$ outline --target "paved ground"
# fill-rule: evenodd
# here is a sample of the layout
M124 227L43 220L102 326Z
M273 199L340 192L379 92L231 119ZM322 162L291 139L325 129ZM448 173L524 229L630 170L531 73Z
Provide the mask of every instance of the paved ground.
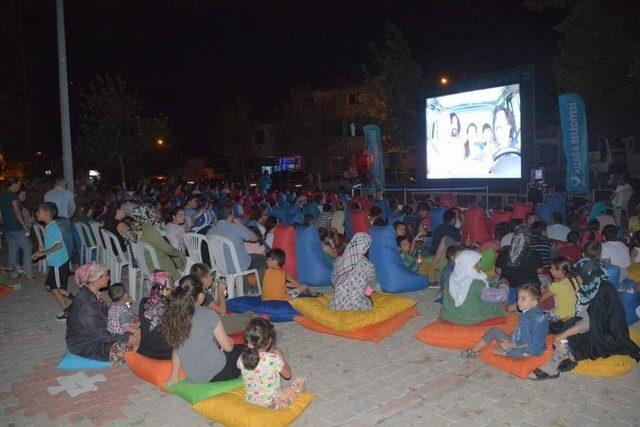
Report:
M404 329L377 345L314 333L292 323L278 324L279 343L294 369L294 375L305 375L317 397L296 425L322 426L341 425L363 426L376 424L392 426L423 425L497 426L501 425L600 426L640 426L640 368L636 368L626 377L614 379L596 379L567 374L560 379L542 382L522 381L474 360L469 362L461 359L456 351L427 346L414 338L414 334L437 315L439 305L432 303L436 291L428 290L408 295L418 300L420 316L409 321ZM181 398L162 393L133 375L126 366L99 372L68 373L56 370L55 365L64 348L65 323L53 320L57 311L53 298L42 288L40 279L29 283L23 282L21 287L0 301L1 332L0 337L0 426L55 425L98 425L203 426L212 424L191 410Z

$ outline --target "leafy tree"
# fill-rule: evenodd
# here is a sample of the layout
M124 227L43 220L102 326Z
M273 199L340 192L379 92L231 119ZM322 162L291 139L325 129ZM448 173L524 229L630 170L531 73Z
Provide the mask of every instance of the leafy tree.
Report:
M559 51L554 64L553 70L559 90L579 93L586 102L590 133L597 135L604 131L612 130L616 133L634 133L639 130L640 112L637 101L640 96L640 80L638 76L640 69L640 32L638 28L640 21L640 10L637 6L637 2L614 2L603 0L531 0L526 3L530 8L539 10L547 6L554 7L570 7L568 15L558 27L564 36L559 46Z
M255 129L255 124L251 118L252 112L252 106L249 100L244 96L239 94L232 101L221 108L214 119L214 129L209 138L213 151L226 160L228 166L232 166L239 165L241 170L244 170L246 163L246 159L255 153L255 145L253 137Z
M294 87L283 104L281 110L276 113L274 132L275 138L278 144L278 150L280 154L296 154L302 156L306 171L314 174L321 173L327 167L328 155L331 151L328 145L330 139L326 138L325 131L325 116L321 105L315 101L311 86L307 84L301 84Z
M95 167L107 177L116 177L119 171L123 184L126 182L125 170L140 172L145 171L145 166L161 159L162 155L158 150L167 150L170 131L170 124L166 117L146 110L138 93L128 88L123 77L106 75L98 77L95 83L91 84L87 91L79 93L78 150L81 161L85 166ZM162 139L163 143L162 147L155 146L158 139Z
M401 29L388 22L385 26L385 39L381 46L371 46L375 61L372 75L366 79L371 91L370 97L367 101L370 116L378 121L385 138L393 145L406 148L413 147L418 143L420 122L419 117L423 110L417 101L419 92L423 87L422 70L412 55L410 47L404 38Z

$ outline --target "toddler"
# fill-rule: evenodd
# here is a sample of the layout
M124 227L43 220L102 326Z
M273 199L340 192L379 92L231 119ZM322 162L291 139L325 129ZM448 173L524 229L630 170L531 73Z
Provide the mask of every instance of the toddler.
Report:
M140 331L138 319L133 316L130 306L130 297L123 284L119 283L114 283L108 287L108 294L113 303L109 308L108 313L108 317L107 330L112 334L119 334L130 333L140 339Z
M244 384L246 400L251 403L270 408L277 409L288 407L306 388L306 380L301 377L295 379L290 387L284 388L280 386L280 377L289 380L292 375L291 368L285 359L281 350L275 346L276 342L276 334L273 326L267 319L255 318L248 325L245 331L245 338L247 342L246 348L237 362Z
M266 254L267 262L267 270L265 273L265 279L262 288L262 298L264 301L273 300L280 300L287 301L292 298L300 296L310 296L314 297L322 294L310 292L307 285L300 284L294 279L283 269L286 259L286 255L284 251L278 248L274 248Z
M518 288L517 306L522 312L513 336L509 336L506 332L496 327L489 329L477 344L462 353L467 358L475 358L478 352L490 344L495 340L499 347L495 349L494 353L507 356L516 359L541 355L546 349L545 339L548 332L548 322L544 311L537 306L542 295L539 286L532 283L526 283Z

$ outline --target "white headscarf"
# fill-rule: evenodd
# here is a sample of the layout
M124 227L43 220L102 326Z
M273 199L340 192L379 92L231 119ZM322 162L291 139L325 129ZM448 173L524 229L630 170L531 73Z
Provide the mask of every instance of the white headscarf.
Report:
M449 279L449 284L448 289L456 307L461 306L465 300L472 282L475 280L480 280L486 283L487 277L486 273L478 272L474 267L482 257L479 253L471 250L464 250L456 257L454 269Z

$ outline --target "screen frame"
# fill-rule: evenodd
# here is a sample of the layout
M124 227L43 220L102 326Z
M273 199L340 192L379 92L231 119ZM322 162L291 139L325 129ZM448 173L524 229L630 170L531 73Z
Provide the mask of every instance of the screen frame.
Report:
M428 188L489 187L489 191L525 191L532 165L532 158L535 136L535 82L533 66L525 66L476 77L453 82L445 86L434 85L420 92L420 139L421 155L419 171L419 182ZM520 88L520 103L521 129L520 133L521 155L521 178L426 178L427 136L426 109L428 99L460 93L510 85L518 84Z

